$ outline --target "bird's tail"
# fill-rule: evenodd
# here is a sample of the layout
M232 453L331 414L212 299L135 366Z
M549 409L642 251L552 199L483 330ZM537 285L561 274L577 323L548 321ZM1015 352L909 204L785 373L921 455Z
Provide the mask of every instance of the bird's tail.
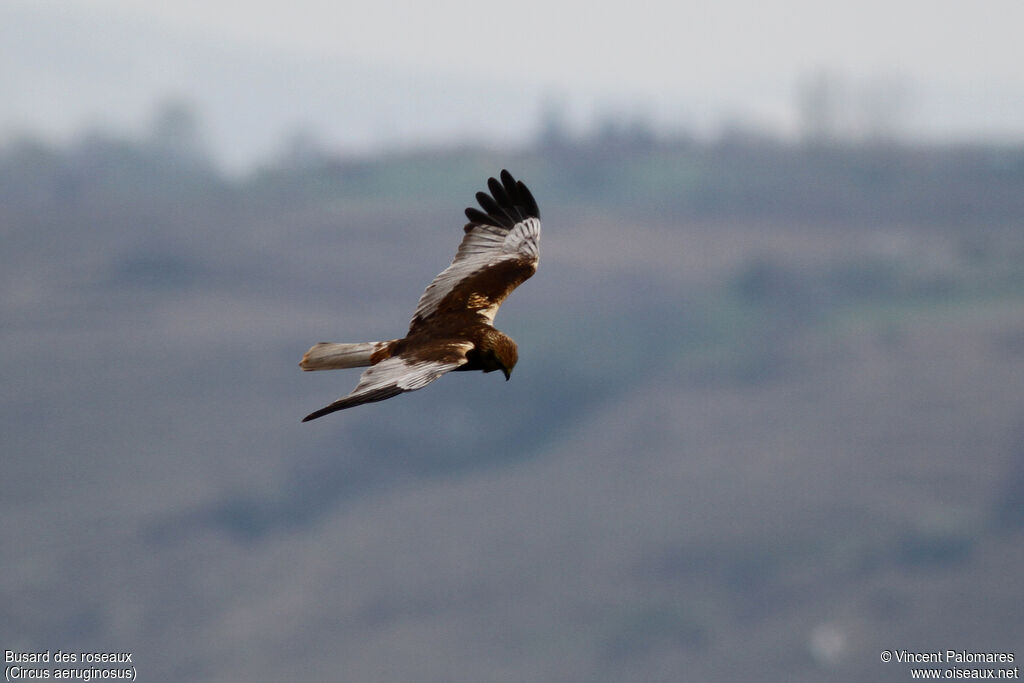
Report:
M371 365L371 356L391 342L385 341L376 342L350 343L328 343L322 342L314 345L304 355L299 366L306 371L314 371L361 367Z

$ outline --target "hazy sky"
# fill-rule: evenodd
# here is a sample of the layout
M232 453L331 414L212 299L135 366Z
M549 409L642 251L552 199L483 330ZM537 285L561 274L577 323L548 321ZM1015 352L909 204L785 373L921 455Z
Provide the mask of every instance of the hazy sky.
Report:
M67 0L69 4L113 9L206 34L329 57L366 59L389 65L437 68L474 75L495 73L517 78L525 76L558 85L588 84L653 92L672 87L712 87L723 80L773 78L821 66L861 74L897 70L919 80L1021 82L1024 59L1020 35L1024 24L1024 4L1018 0L860 0L840 3L817 0L741 0L596 3L591 0L524 0L482 3L474 0L406 0L342 2L331 0L177 0L172 3L141 3L136 0Z
M291 124L308 122L328 139L353 145L366 140L416 140L432 136L465 132L520 135L536 122L539 102L554 92L585 118L604 110L641 113L657 122L680 121L692 126L733 118L784 131L795 127L794 93L801 78L820 70L835 74L854 91L882 82L904 83L912 105L905 117L910 132L930 136L979 135L1024 140L1024 1L864 0L840 3L811 0L595 3L591 0L526 0L484 3L463 0L340 2L333 0L177 0L171 4L129 0L0 0L0 24L8 23L7 47L0 45L0 86L25 92L25 96L0 105L0 126L68 127L72 117L138 119L159 93L180 92L208 112L212 127L241 140L261 129L276 137ZM249 121L229 120L228 96L244 104ZM94 53L101 53L110 67L86 69ZM25 31L45 32L62 23L64 32L24 39ZM19 35L13 24L35 17ZM343 69L377 69L358 77Z

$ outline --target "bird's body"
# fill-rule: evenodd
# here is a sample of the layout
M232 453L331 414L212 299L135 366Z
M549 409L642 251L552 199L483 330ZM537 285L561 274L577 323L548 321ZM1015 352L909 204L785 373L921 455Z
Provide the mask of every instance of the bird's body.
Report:
M503 300L520 284L536 272L539 255L540 219L536 202L524 184L514 180L507 171L502 171L500 182L492 177L488 182L490 195L480 192L475 195L483 211L473 208L466 209L465 235L450 266L433 280L421 297L405 337L388 341L353 343L322 343L314 345L304 356L300 365L305 371L369 366L352 393L305 417L303 422L359 404L387 399L397 394L421 388L449 371L503 371L507 380L519 357L515 342L492 326L493 320Z

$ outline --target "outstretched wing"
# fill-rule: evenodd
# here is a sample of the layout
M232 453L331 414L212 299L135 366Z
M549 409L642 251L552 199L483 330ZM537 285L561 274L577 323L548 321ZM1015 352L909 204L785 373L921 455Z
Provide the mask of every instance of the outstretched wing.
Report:
M410 332L437 314L474 311L484 316L491 322L504 299L520 284L537 271L541 225L537 203L528 189L521 181L516 181L507 170L502 170L499 180L491 177L488 181L489 194L478 191L476 198L482 209L467 208L465 212L469 221L465 226L465 235L450 266L438 275L426 289L419 302L410 325Z
M355 389L348 395L306 416L302 421L306 422L340 410L366 403L384 400L405 392L414 391L423 387L467 362L466 353L473 348L472 342L439 343L424 349L419 349L415 354L395 356L383 360L364 371Z

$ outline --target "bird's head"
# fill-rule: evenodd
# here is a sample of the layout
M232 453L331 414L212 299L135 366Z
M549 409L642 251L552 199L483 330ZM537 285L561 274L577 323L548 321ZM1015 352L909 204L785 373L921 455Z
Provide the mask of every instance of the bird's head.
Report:
M501 370L508 382L518 359L518 353L517 346L513 340L500 332L496 332L488 336L487 343L486 355L490 356L490 366L487 370Z

